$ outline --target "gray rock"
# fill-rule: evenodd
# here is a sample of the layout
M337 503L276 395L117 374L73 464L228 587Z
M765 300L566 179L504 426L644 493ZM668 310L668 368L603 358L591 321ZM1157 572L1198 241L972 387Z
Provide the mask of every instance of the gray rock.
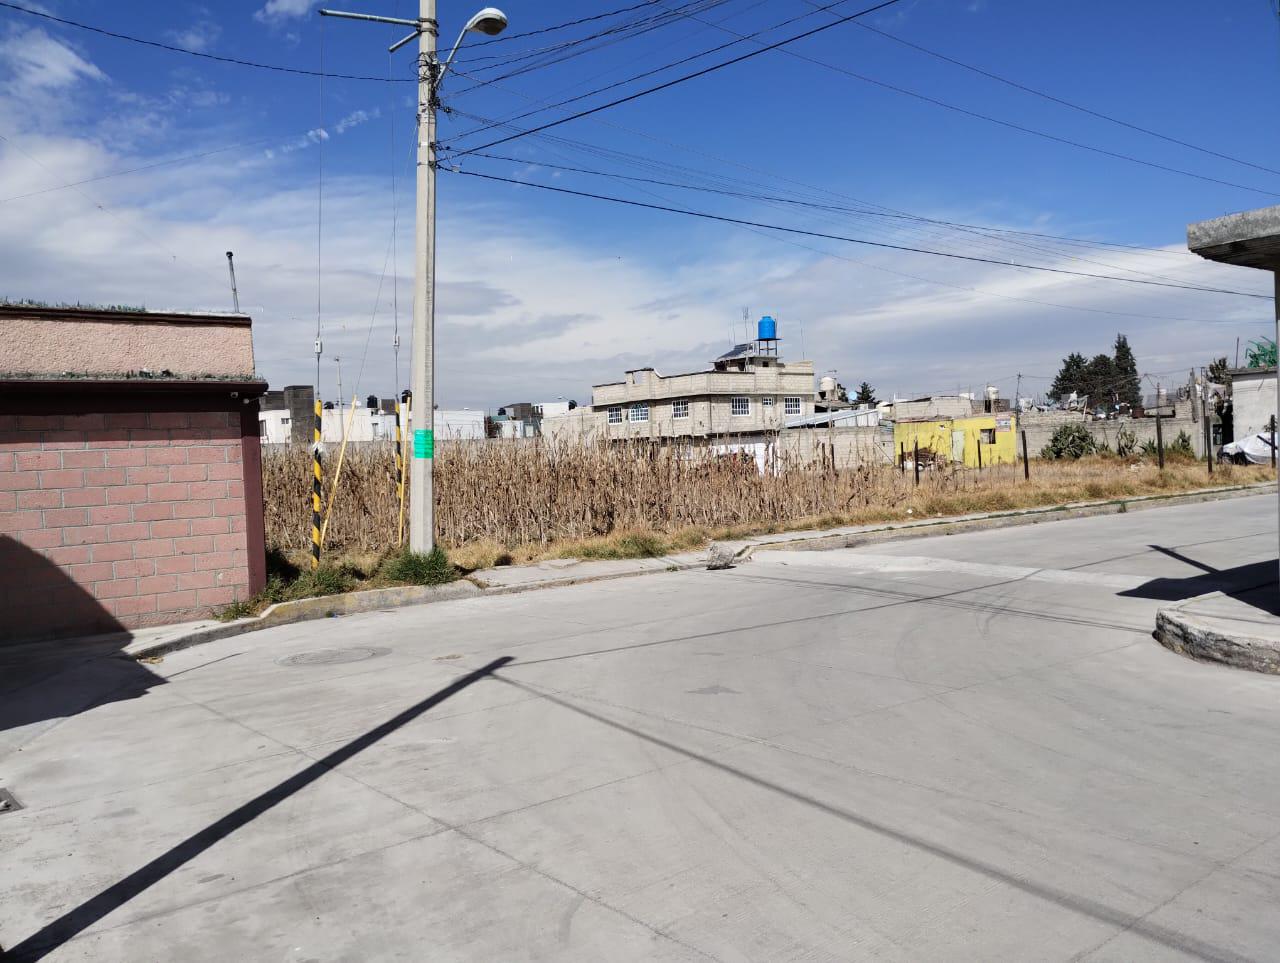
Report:
M720 543L712 543L708 551L707 560L707 570L714 570L728 569L745 562L750 558L755 546L748 545L734 551L733 546Z

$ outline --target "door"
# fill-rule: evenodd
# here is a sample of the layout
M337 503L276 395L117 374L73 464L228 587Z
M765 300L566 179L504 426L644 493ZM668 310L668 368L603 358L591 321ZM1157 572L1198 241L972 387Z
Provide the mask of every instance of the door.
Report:
M964 463L965 457L965 431L954 428L951 433L952 461L959 463Z

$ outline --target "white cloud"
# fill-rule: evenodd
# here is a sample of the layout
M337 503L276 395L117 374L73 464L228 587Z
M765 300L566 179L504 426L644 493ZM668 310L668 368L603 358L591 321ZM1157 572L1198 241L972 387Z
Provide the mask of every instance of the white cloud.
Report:
M514 213L507 204L451 202L442 207L439 250L438 367L440 404L483 407L560 395L588 402L590 383L616 379L625 368L651 364L669 372L698 369L725 347L743 306L780 317L785 357L809 356L821 372L835 367L846 386L867 379L883 394L975 386L1022 372L1024 392L1042 388L1066 353L1107 351L1117 331L1127 332L1144 372L1175 371L1234 351L1234 339L1267 333L1268 303L1030 272L805 239L803 248L730 227L565 200L565 221ZM316 195L314 181L290 179L255 151L251 156L223 155L0 204L0 296L124 303L183 309L230 307L224 251L234 250L242 304L254 314L259 371L275 385L312 380L316 292ZM396 387L390 359L392 276L377 290L389 240L390 216L385 177L325 177L322 296L325 337L324 392L334 392L332 357L343 356L344 387L350 389L369 338L361 393L390 394ZM0 199L151 162L157 153L102 131L133 127L152 135L165 124L168 98L119 94L107 129L33 117L11 85L0 91L0 109L13 142L0 141ZM1227 287L1263 290L1265 277L1192 259L1081 247L1075 251L1108 267L1023 252L1026 257L1088 271L1142 270ZM398 282L402 377L407 369L412 306L413 197L401 193ZM304 148L373 120L377 110L358 110L274 148L277 155ZM184 129L184 142L233 143L235 132ZM1071 308L1235 322L1210 324L1121 317ZM640 223L661 238L637 255L629 240ZM594 217L590 240L580 240L566 219ZM94 79L96 68L81 59L71 78ZM956 285L946 288L902 274L913 274ZM967 238L976 254L986 241Z
M213 20L202 18L184 29L167 33L168 38L177 45L192 50L201 52L206 51L213 47L221 36L221 26Z
M264 156L269 159L299 151L329 140L331 136L328 128L314 128L294 139L264 150ZM355 110L337 121L333 126L334 133L340 135L381 115L377 108L370 111L362 109Z
M56 40L39 27L13 32L0 39L0 63L7 65L6 85L17 91L44 94L69 88L84 80L105 80L106 76L98 67L86 60L70 47Z
M269 0L264 6L253 15L259 22L278 23L294 18L299 18L307 14L315 4L316 0Z

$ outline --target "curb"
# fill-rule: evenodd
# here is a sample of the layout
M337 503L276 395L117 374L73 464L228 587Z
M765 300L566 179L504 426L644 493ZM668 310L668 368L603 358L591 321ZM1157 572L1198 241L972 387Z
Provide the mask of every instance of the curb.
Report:
M473 597L500 596L615 579L700 568L705 564L702 553L636 560L640 567L628 570L604 573L569 574L516 585L489 585L476 575L442 586L410 586L375 589L273 604L258 616L198 628L189 633L154 643L139 640L123 648L123 654L134 659L154 658L197 645L268 628L305 621ZM928 519L849 531L814 530L791 533L785 537L763 536L771 540L747 539L733 544L754 545L757 551L778 550L819 551L963 532L990 530L1053 521L1249 496L1275 491L1275 483L1267 482L1256 485L1230 487L1167 495L1154 495L1099 502L1083 502L946 519Z
M888 523L878 528L847 532L822 533L802 532L792 533L795 537L755 543L757 552L775 549L820 551L967 531L981 531L1075 518L1090 517L1243 497L1277 491L1274 483L1266 482L1257 485L1234 486L1167 495L1151 495L1105 501L1067 503L1063 505L1021 509L950 518L926 519L914 522ZM752 544L749 538L741 544Z
M1214 662L1266 674L1280 675L1280 639L1268 639L1242 634L1228 634L1213 627L1205 621L1181 610L1181 604L1157 611L1155 638L1164 646L1172 651L1196 660ZM1222 595L1216 592L1188 600L1194 602Z

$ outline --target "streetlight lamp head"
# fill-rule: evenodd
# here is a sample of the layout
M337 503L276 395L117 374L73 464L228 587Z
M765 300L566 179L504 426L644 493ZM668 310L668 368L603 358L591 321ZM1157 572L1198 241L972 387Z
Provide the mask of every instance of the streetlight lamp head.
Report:
M472 16L465 27L465 31L472 31L482 33L489 36L495 36L503 31L508 25L507 16L500 10L493 7L486 7Z

